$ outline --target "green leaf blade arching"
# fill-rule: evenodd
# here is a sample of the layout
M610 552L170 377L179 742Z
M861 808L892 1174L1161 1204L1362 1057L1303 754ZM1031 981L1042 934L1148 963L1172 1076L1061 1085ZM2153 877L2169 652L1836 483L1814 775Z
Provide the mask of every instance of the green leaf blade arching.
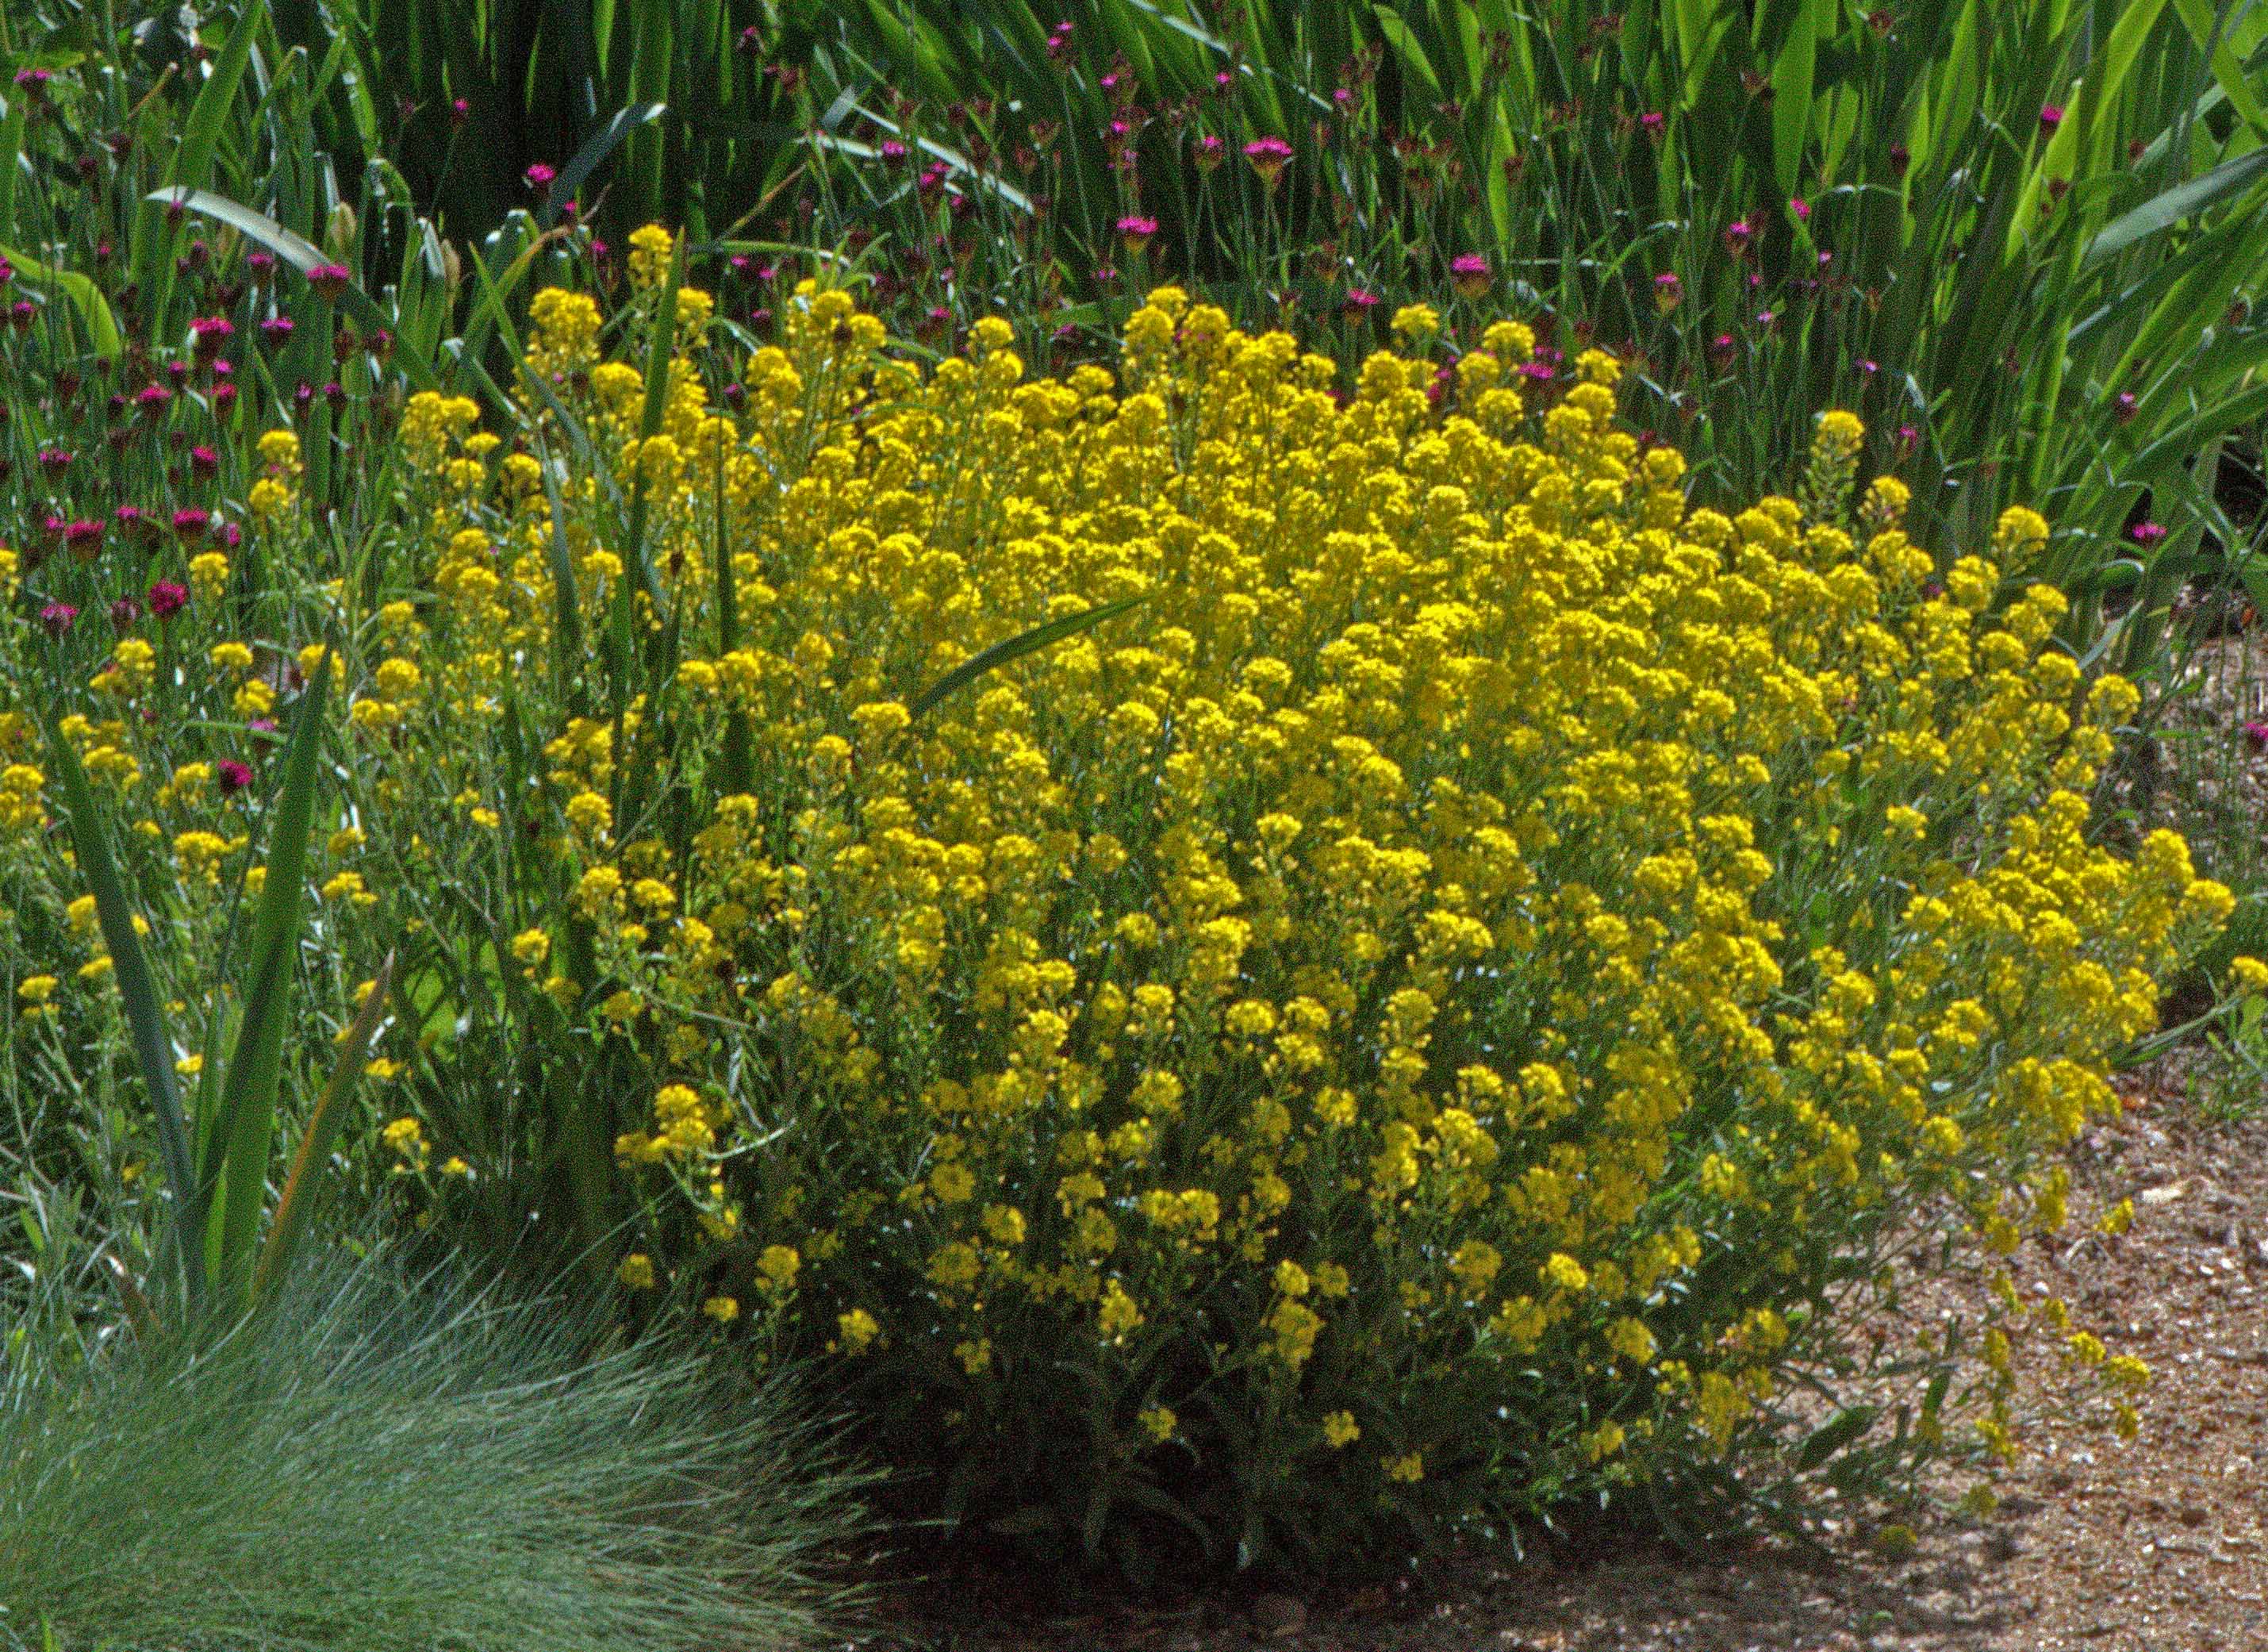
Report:
M230 1288L241 1288L255 1243L263 1207L299 930L322 732L321 720L335 659L325 648L296 707L266 844L266 875L254 920L242 1017L221 1088L213 1139L220 1162L206 1169L219 1195L217 1250Z
M1142 604L1147 597L1138 595L1120 600L1042 623L984 649L951 670L919 695L908 710L916 720L945 699L989 671L1094 628Z

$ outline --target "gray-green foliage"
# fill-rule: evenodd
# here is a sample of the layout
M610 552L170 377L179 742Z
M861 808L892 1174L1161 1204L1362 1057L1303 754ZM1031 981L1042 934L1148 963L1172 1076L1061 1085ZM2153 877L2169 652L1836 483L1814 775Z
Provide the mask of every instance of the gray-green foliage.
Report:
M88 1298L35 1287L14 1309L0 1392L0 1646L294 1652L664 1652L729 1647L745 1652L809 1644L851 1601L820 1578L859 1524L855 1479L828 1466L820 1439L777 1387L732 1405L688 1361L624 1351L581 1359L592 1319L550 1304L512 1304L438 1274L409 1279L383 1263L331 1263L298 1273L269 1314L217 1337L87 1329Z

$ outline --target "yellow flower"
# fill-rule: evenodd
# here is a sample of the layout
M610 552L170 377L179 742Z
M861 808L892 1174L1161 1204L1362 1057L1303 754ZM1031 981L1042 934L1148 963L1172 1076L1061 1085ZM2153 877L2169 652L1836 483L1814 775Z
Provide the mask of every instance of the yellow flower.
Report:
M653 1261L650 1256L643 1252L626 1255L618 1265L617 1274L620 1280L626 1287L636 1290L652 1289L655 1287L657 1276Z
M879 1322L864 1309L853 1309L837 1316L837 1324L840 1345L843 1351L853 1354L865 1352L874 1341L880 1331Z
M736 1298L727 1294L712 1294L703 1300L701 1308L703 1314L721 1326L730 1324L740 1316L740 1306Z
M1423 1480L1425 1471L1424 1453L1420 1451L1396 1456L1384 1460L1383 1469L1389 1479L1398 1483L1414 1484Z
M1342 1409L1327 1413L1322 1419L1322 1427L1327 1444L1333 1449L1342 1449L1359 1438L1361 1431L1351 1412Z
M775 1292L784 1291L795 1284L802 1259L796 1249L782 1244L774 1244L767 1247L760 1255L757 1266L766 1288Z

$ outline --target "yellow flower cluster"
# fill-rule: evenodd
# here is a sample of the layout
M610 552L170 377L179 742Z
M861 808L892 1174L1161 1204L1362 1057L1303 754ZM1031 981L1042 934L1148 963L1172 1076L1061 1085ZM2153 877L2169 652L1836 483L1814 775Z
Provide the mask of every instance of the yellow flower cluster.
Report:
M2051 646L2063 599L2021 577L2046 524L2012 511L1990 545L1942 564L1900 529L1904 490L1881 479L1851 508L1858 421L1829 414L1799 491L1732 513L1688 508L1681 457L1616 428L1615 361L1595 351L1544 402L1521 373L1533 336L1500 321L1437 383L1438 319L1413 308L1344 392L1329 361L1162 288L1127 323L1123 364L1032 382L997 321L927 372L895 359L847 294L803 283L725 405L681 350L648 434L643 345L606 362L592 301L546 291L531 306L529 453L504 454L468 403L416 396L402 418L415 596L367 615L342 712L361 761L354 856L468 873L458 968L509 977L557 1048L500 1019L498 1072L549 1061L640 1205L621 1281L674 1291L734 1335L843 1360L906 1455L972 1461L980 1498L1189 1462L1270 1520L1304 1501L1411 1500L1478 1464L1571 1486L1771 1430L1786 1370L1817 1361L1887 1280L1870 1246L1901 1221L1947 1221L1981 1260L2063 1213L2052 1149L2110 1106L2108 1061L2154 1021L2157 987L2228 909L2169 833L2122 858L2089 837L2088 795L2134 692ZM1026 653L917 712L920 692L987 647L1128 598L1139 606ZM355 883L390 919L447 924L449 908ZM666 278L669 238L641 232L631 254L642 291ZM182 873L206 879L240 839L206 830ZM0 785L0 819L37 819L36 787ZM2010 1297L2004 1332L2021 1348L2038 1313ZM535 453L594 454L546 482ZM2015 1359L1985 1372L1999 1407Z

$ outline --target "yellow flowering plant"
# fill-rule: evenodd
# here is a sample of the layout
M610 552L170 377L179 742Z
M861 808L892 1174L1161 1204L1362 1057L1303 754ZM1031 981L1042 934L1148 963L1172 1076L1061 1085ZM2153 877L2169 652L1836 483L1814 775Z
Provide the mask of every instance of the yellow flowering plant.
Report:
M1895 478L1855 491L1859 422L1827 414L1798 491L1730 514L1687 507L1680 455L1616 428L1615 361L1587 353L1563 395L1523 380L1528 329L1501 321L1454 363L1418 316L1345 387L1329 361L1160 288L1128 322L1121 365L1031 381L998 321L926 372L897 357L848 293L805 282L761 347L711 317L662 240L642 242L624 327L571 291L534 299L511 442L481 431L472 402L410 398L387 588L324 587L346 648L341 803L325 938L351 974L400 946L389 1117L423 1119L394 1186L468 1243L524 1243L531 1210L638 1314L666 1305L743 1358L814 1357L879 1455L918 1470L955 1516L1108 1555L1333 1563L1469 1518L1688 1479L1775 1443L1821 1473L1966 1446L1956 1416L2013 1450L2021 1353L2069 1347L2062 1309L2018 1299L1999 1258L2064 1214L2058 1147L2117 1104L2104 1075L2229 903L2166 832L2122 856L2090 837L2088 796L2134 693L2052 646L2062 597L2026 576L2048 527L2021 509L1946 567L1905 537ZM1999 1276L1991 1329L1871 1356L1851 1333L1922 1266Z

